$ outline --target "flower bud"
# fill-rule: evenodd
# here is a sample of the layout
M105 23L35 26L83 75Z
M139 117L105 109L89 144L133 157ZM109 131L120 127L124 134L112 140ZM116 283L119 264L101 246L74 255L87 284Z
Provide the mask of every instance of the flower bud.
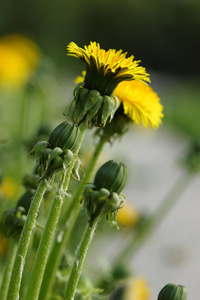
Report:
M90 184L86 186L83 194L84 196L84 205L87 210L91 224L95 218L101 214L107 215L107 219L110 226L114 226L118 228L116 220L117 214L118 209L120 209L124 203L125 199L123 195L119 194L125 185L127 178L127 168L122 163L112 160L111 160L106 163L100 167L95 176L94 184Z
M158 300L186 300L187 298L187 292L185 287L181 285L169 284L163 287L163 288L160 292L158 296Z
M108 190L112 193L114 192L118 194L121 192L125 185L127 180L127 169L125 165L119 162L114 160L110 160L101 166L97 172L94 181L94 185L99 189L104 188Z
M49 140L50 148L52 149L56 147L58 147L62 149L63 151L67 149L72 150L70 151L75 152L79 144L80 136L80 131L78 127L72 123L67 122L63 122L54 129L51 134Z
M78 83L74 90L74 99L73 104L75 104L71 106L71 112L73 121L77 124L81 124L84 120L89 127L96 126L105 126L106 122L112 120L116 111L119 106L119 102L118 98L112 95L102 95L98 90L94 89L90 89L86 88L84 83Z

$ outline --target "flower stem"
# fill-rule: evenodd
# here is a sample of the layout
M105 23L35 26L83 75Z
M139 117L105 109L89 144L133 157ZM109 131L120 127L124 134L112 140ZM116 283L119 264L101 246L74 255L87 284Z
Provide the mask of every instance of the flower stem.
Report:
M64 217L61 226L65 228L57 233L56 237L50 254L48 260L47 265L45 270L42 284L39 299L44 300L49 299L49 296L53 288L53 283L54 285L56 271L58 267L61 260L64 248L68 242L71 233L78 216L80 208L79 200L85 186L85 185L81 183L69 207L63 210L64 211L63 215ZM95 150L87 168L84 179L86 181L90 181L96 166L96 165L106 140L100 139Z
M140 230L139 229L136 233L134 237L122 252L115 260L114 263L115 265L123 263L129 260L130 256L132 257L142 244L143 244L153 231L163 220L164 218L175 204L178 200L190 182L192 177L191 174L187 174L182 177L179 180L172 189L153 215L147 220Z
M39 294L42 281L48 257L54 236L58 220L59 220L61 210L65 193L66 189L67 190L74 164L84 136L86 127L82 128L81 137L79 142L79 146L77 150L74 154L75 154L70 165L67 170L62 173L61 179L58 185L56 193L51 206L47 220L40 242L37 252L32 272L30 282L27 293L28 300L34 300L38 299Z
M23 228L19 242L18 249L17 251L10 282L9 287L8 293L7 300L18 300L19 296L19 292L26 257L31 237L34 228L35 222L40 206L42 200L45 192L46 190L46 180L41 180L33 199L27 217L26 221Z
M0 299L2 300L6 300L9 284L12 272L12 270L16 254L17 250L17 246L18 244L16 240L14 238L11 243L7 259L5 264L3 278L0 293Z
M74 300L78 284L82 269L89 247L94 235L97 226L101 219L101 214L93 221L92 225L88 223L86 229L79 247L78 246L78 251L75 259L73 265L69 279L67 287L65 293L64 300Z

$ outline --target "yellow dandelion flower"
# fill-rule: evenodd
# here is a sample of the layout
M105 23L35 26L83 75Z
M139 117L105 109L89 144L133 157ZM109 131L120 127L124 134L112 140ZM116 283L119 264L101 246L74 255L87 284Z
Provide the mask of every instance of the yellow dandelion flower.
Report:
M136 278L128 284L127 289L126 287L125 293L123 299L126 300L148 300L150 296L150 289L145 279L141 278L137 277L139 278Z
M126 203L123 207L119 209L117 216L117 223L120 225L127 227L131 227L135 225L139 218L138 212L137 212L133 206L126 202Z
M161 120L164 116L162 112L164 107L159 103L160 99L156 93L155 93L151 87L139 81L135 80L134 81L122 82L118 85L113 94L118 97L119 101L121 101L124 110L124 114L128 116L134 123L138 124L143 123L145 127L149 126L153 128L158 128L162 122Z
M8 177L4 177L0 185L0 197L5 197L9 199L13 199L17 196L18 192L18 186L14 181L14 180Z
M1 38L0 41L0 84L4 86L17 87L21 86L28 80L32 73L38 66L40 57L40 53L39 49L35 43L28 39L22 36L18 35L9 35Z
M90 45L84 47L84 49L79 47L73 42L72 42L67 46L68 54L69 55L76 57L80 59L85 63L86 67L86 75L84 81L86 87L91 90L95 90L99 91L102 95L106 95L110 96L119 83L122 81L137 80L150 82L149 76L146 72L145 68L139 66L139 61L134 61L134 56L127 57L127 52L123 53L122 50L117 51L114 49L110 49L107 51L101 49L99 43L94 42L90 42Z

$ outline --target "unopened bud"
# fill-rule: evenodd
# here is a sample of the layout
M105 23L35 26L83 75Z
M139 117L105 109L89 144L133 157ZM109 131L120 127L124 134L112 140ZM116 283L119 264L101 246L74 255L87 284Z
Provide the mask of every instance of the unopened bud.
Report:
M70 151L75 152L77 149L79 144L80 138L80 131L78 127L75 124L67 122L63 122L54 129L51 134L48 142L49 142L51 150L52 148L58 147L62 149L63 151L67 149L72 150Z
M94 185L99 189L104 188L108 190L112 193L114 192L118 194L121 192L125 185L127 180L127 167L122 163L114 160L110 160L101 166L97 172L94 181Z
M185 287L181 285L169 284L163 287L163 288L160 292L158 296L158 300L186 300L187 298L187 291Z

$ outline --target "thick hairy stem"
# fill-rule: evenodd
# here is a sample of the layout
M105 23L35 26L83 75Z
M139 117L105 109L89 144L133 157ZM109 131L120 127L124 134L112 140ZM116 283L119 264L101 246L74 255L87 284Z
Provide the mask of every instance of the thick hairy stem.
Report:
M79 247L78 246L78 251L75 259L73 265L65 293L64 300L74 300L79 280L85 259L91 242L98 224L101 218L100 214L93 222L91 225L88 222L86 229Z

